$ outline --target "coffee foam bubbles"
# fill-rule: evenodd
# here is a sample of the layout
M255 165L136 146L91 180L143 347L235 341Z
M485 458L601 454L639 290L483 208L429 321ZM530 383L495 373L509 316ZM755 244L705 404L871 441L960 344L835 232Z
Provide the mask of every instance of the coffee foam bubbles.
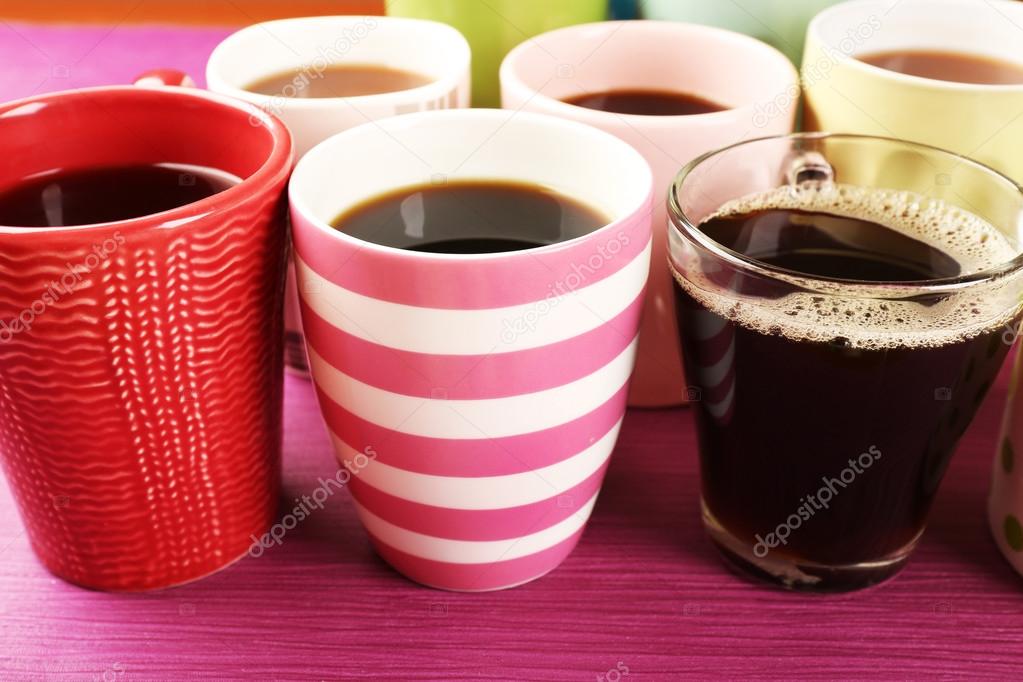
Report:
M955 343L1011 323L1019 307L1020 277L1016 274L991 283L969 285L964 291L926 297L926 304L906 299L920 294L919 289L896 284L886 286L868 282L851 284L782 273L775 274L780 290L798 288L807 289L772 299L739 294L722 287L719 274L703 272L697 258L693 262L671 263L675 278L687 293L713 312L747 328L800 341L831 342L838 340L846 347L868 349L907 347L932 347ZM976 273L1012 260L1019 253L1006 236L980 217L943 201L908 192L829 183L802 183L736 199L722 206L711 218L776 209L798 209L872 221L930 245L957 260L963 274Z

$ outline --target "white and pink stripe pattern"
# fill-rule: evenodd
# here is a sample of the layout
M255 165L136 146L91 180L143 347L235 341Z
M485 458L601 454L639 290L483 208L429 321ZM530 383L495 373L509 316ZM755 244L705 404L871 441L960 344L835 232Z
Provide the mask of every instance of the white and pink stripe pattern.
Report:
M417 114L383 122L390 130L357 129L328 140L350 155L372 142L378 158L406 146L438 168L451 168L483 141L479 153L493 168L469 160L459 172L466 177L507 177L561 188L585 201L592 201L616 218L613 223L591 234L554 246L523 252L474 256L449 256L388 249L362 242L327 227L325 221L344 208L309 189L333 155L315 148L296 172L291 191L297 274L311 368L322 411L341 462L369 452L374 458L352 477L350 487L361 519L379 553L400 572L423 584L455 590L492 590L524 583L555 568L574 548L594 505L624 414L628 380L632 371L651 246L649 215L652 200L648 167L626 144L586 126L528 114L513 115L495 110ZM601 175L572 169L583 164L598 164L604 177L587 188L571 184ZM586 157L546 163L556 144ZM532 153L534 173L514 172L517 156ZM348 175L341 169L332 184L343 185Z

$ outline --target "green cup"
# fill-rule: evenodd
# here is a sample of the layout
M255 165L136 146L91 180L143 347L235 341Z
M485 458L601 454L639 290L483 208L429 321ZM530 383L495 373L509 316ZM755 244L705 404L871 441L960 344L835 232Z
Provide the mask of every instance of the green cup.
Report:
M450 24L464 34L472 48L472 104L476 107L500 107L499 67L505 55L515 46L527 39L548 31L570 25L600 21L606 18L608 0L507 0L389 0L386 11L389 15L433 20Z
M800 65L808 21L821 10L839 0L645 0L640 4L644 17L649 19L681 21L708 25L748 34L772 45L787 55L796 65Z

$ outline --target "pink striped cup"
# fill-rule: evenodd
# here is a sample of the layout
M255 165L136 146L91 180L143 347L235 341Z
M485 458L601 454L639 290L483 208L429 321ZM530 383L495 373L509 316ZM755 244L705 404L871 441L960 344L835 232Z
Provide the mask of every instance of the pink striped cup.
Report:
M652 173L643 158L623 141L589 126L542 115L498 110L449 110L405 115L354 128L318 145L299 162L290 185L296 268L312 371L320 405L340 460L352 473L350 487L361 519L380 555L406 577L429 586L462 591L496 590L525 583L555 568L577 544L596 499L624 414L651 249ZM450 179L508 179L551 187L603 210L613 219L607 226L567 241L519 252L475 255L451 255L407 251L366 242L332 229L328 222L347 208L394 189ZM479 225L453 226L451 238L477 237Z

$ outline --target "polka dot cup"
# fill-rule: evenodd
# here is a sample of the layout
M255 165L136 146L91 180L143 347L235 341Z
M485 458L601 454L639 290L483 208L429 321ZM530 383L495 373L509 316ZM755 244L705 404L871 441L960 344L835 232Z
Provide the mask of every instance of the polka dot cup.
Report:
M1023 366L1022 357L1017 359L1014 377L994 465L992 486L988 509L989 522L997 545L1016 570L1023 575L1023 460L1023 419L1016 416L1023 416L1023 392L1019 391L1019 379Z

